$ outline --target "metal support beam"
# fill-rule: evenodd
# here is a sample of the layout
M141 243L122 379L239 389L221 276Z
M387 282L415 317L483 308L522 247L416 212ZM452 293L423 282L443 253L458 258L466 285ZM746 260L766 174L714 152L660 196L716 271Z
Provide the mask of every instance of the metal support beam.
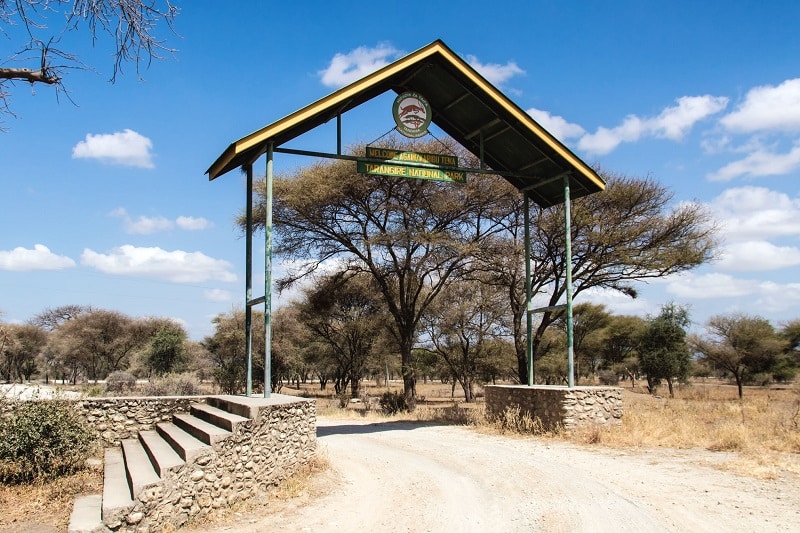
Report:
M568 383L569 388L574 388L574 351L573 328L572 289L572 261L571 238L571 208L569 174L565 174L564 179L565 219L565 244L566 266L566 299L567 333Z
M273 150L274 146L271 141L268 146L266 166L265 201L265 311L264 315L265 327L265 348L264 371L264 398L269 398L271 393L271 340L272 336L271 325L271 316L272 304L271 300L272 278L272 213L273 159Z
M526 331L527 337L526 348L526 352L528 367L528 386L533 386L535 377L533 356L532 333L533 329L532 318L532 313L530 310L532 299L531 264L530 227L530 219L529 196L526 191L524 194L524 234L525 266L526 314Z
M248 398L252 395L252 308L251 304L252 294L252 248L253 226L253 165L249 163L246 167L247 190L246 195L246 272L245 276L246 292L245 321L246 351L246 394Z
M342 155L342 141L341 128L342 124L341 119L341 114L337 114L336 118L337 120L337 155Z

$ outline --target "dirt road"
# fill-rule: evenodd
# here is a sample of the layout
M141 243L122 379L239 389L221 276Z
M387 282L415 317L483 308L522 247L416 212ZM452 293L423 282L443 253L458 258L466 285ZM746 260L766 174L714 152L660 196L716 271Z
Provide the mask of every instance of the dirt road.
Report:
M632 452L580 447L541 439L481 435L467 428L398 422L378 423L322 419L318 421L319 446L332 468L313 482L323 494L281 505L267 516L241 515L212 531L264 531L278 527L283 531L336 532L349 530L407 532L529 531L558 532L750 531L755 532L800 531L800 481L795 474L767 482L716 469L713 464L729 459L726 455L699 450L681 451L666 449Z

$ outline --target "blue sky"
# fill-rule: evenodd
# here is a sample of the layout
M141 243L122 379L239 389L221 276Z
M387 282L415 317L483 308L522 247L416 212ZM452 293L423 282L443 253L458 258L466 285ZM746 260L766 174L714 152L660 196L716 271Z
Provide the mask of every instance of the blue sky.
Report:
M621 174L653 177L674 191L675 202L698 201L713 211L724 241L719 261L688 273L641 286L638 300L604 292L590 295L616 313L653 314L668 300L687 306L699 326L711 315L736 311L764 316L777 324L800 317L800 58L800 3L731 1L687 2L361 2L178 2L177 35L164 34L177 54L142 71L140 80L131 66L112 86L109 48L101 42L95 48L86 34L74 34L63 41L96 71L70 71L64 80L74 104L48 87L20 84L12 89L9 105L17 117L5 116L0 141L0 306L4 322L23 322L47 307L78 303L121 311L132 316L166 316L183 322L193 340L212 333L211 317L241 305L244 295L244 240L233 220L244 204L244 180L232 172L209 184L203 172L230 143L322 97L358 77L440 38L587 162ZM344 116L344 144L373 140L392 128L391 96ZM296 148L335 150L335 137L329 126L291 143ZM278 154L276 170L289 171L305 162Z

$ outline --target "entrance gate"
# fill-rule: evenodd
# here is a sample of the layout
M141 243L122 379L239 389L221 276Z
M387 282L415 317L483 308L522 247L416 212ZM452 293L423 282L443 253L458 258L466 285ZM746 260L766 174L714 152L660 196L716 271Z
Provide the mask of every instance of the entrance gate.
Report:
M556 310L552 308L532 309L529 216L529 202L533 201L544 208L565 202L567 272L565 309L567 314L569 387L573 388L572 307L570 221L570 200L604 190L605 184L599 175L465 62L441 41L437 41L231 144L208 169L209 181L237 168L244 169L247 181L246 218L246 281L247 395L252 395L252 307L263 303L265 307L264 397L270 397L271 369L272 208L273 154L278 153L325 158L352 160L368 172L389 166L385 171L416 173L455 181L463 172L501 175L524 195L526 272L528 384L533 384L532 317L534 313ZM407 157L388 166L386 157L359 157L343 154L341 147L342 114L388 91L398 92L393 109L398 132L413 138L425 135L429 123L433 123L480 160L480 168L465 168L420 157ZM265 277L264 297L252 298L253 164L266 154ZM283 144L335 118L337 129L337 150L335 154L285 148Z

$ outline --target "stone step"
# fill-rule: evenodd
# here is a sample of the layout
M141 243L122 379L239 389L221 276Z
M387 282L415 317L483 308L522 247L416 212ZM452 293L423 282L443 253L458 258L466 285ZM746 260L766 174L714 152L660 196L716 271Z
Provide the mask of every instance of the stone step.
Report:
M102 522L102 494L91 495L81 496L76 498L70 518L68 528L68 533L91 533L107 531Z
M229 431L233 432L238 424L246 422L248 418L221 409L208 404L194 404L190 406L190 414Z
M102 519L105 524L109 524L119 520L133 504L125 468L124 458L121 448L110 448L105 450L104 461L104 479L102 501Z
M283 404L294 403L299 399L296 397L272 393L268 399L261 396L250 396L252 397L229 395L208 397L206 400L208 404L225 411L236 414L249 419L256 419L260 408Z
M191 462L211 447L202 442L173 423L165 422L161 422L156 425L156 430L170 445L185 462Z
M149 456L138 439L123 439L121 443L124 457L127 476L133 498L137 498L143 489L159 482L161 478L155 470Z
M165 439L155 430L149 431L140 431L139 438L151 462L156 473L163 478L167 471L176 469L186 463Z
M206 444L211 445L231 435L231 431L229 431L212 423L206 421L193 415L180 413L173 415L173 423L185 431Z

